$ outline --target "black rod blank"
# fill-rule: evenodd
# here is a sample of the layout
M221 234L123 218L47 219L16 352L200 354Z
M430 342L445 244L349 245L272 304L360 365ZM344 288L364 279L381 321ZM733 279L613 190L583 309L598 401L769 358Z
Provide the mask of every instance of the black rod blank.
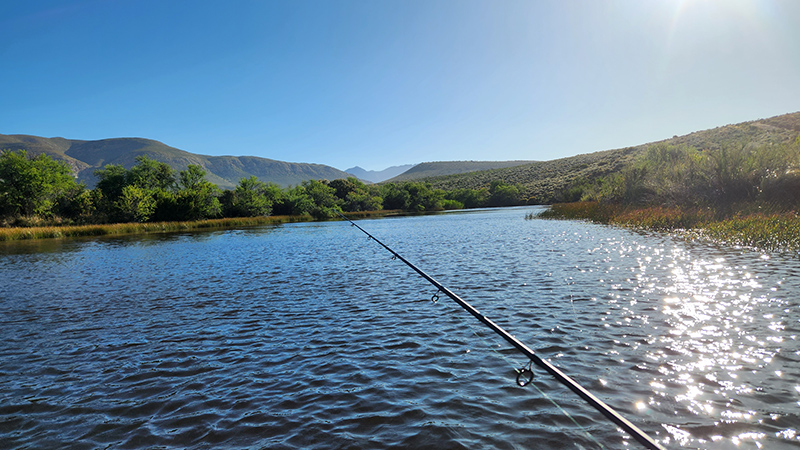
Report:
M539 357L528 347L450 290L369 233L343 214L339 213L340 216L349 222L392 254L394 258L398 259L407 265L423 278L429 282L441 292L449 297L478 320L491 329L528 358L534 363L545 370L611 421L621 428L646 448L656 450L665 450L665 448L655 441L640 429L549 362Z

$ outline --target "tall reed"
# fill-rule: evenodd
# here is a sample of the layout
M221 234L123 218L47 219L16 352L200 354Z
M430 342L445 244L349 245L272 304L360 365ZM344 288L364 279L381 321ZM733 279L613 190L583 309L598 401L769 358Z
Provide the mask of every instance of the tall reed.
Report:
M312 221L316 219L309 215L284 215L280 216L271 216L210 219L195 221L136 223L127 223L84 225L44 226L32 227L0 227L0 241L61 238L70 237L157 233L211 229L224 229L275 224ZM351 218L377 217L390 215L403 214L398 210L384 210L380 211L363 211L346 213Z
M800 216L795 212L788 212L773 208L765 207L768 212L760 212L760 205L738 205L735 209L738 213L727 214L707 208L685 208L654 206L642 207L624 206L599 202L577 202L553 205L539 216L527 215L528 220L537 217L576 220L589 220L600 223L663 231L681 231L685 236L695 239L707 239L722 243L759 249L769 251L800 251Z
M314 220L309 216L303 215L301 216L277 216L212 219L197 221L141 223L126 223L91 225L50 226L40 227L22 227L0 228L0 241L90 236L157 233L209 229L220 229L305 221Z

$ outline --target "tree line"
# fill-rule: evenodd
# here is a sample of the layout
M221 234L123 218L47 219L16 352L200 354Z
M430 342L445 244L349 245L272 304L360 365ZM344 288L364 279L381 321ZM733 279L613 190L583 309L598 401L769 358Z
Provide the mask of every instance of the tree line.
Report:
M483 188L446 190L432 188L429 183L411 182L368 185L354 177L332 180L307 180L296 186L282 188L274 183L260 181L256 177L242 178L233 190L223 190L205 179L206 171L200 166L190 165L184 170L178 171L145 155L137 157L135 165L129 169L113 163L95 171L98 181L93 190L76 181L67 165L44 154L32 156L21 150L0 152L0 219L3 226L30 226L50 224L82 224L138 222L185 221L227 217L250 217L276 215L310 215L319 219L335 216L337 211L349 212L387 210L422 211L516 205L525 204L518 186L495 181Z

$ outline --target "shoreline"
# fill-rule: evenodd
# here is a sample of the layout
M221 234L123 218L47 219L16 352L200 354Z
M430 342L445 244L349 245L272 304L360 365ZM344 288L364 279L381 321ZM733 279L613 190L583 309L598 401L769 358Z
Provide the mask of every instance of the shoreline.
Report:
M728 214L722 215L708 208L671 208L656 206L634 207L594 202L573 202L553 205L538 217L550 219L581 220L588 220L599 223L662 232L676 232L691 240L705 240L725 245L742 247L771 252L800 252L800 217L797 212L782 210L761 212L759 206L751 205L735 210Z
M52 239L59 239L77 237L147 234L153 234L186 231L217 230L266 225L276 225L288 223L309 222L318 220L309 215L299 215L295 216L273 216L209 219L193 221L139 223L126 223L52 226L32 227L16 227L0 228L0 242ZM347 213L349 217L357 218L372 217L376 216L381 217L399 213L394 209L383 211L365 211L353 213Z
M526 219L588 220L598 223L661 232L674 232L692 240L706 240L725 245L744 247L771 252L800 252L800 215L795 212L737 212L725 217L719 217L709 209L697 209L654 207L637 207L589 202L551 204L543 213L527 215ZM187 231L218 230L268 225L318 221L310 215L275 216L209 219L194 221L76 225L0 228L0 242L60 239L78 237L135 235L155 234ZM399 210L348 212L347 217L355 219L410 214Z

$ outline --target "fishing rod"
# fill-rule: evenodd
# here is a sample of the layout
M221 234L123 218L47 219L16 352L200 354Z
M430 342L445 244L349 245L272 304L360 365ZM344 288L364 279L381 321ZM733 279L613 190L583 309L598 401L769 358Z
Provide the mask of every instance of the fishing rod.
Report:
M552 364L536 355L534 351L487 317L457 295L365 230L348 217L337 211L337 214L354 226L393 255L392 259L398 259L408 266L438 289L431 300L437 302L439 291L454 301L478 320L496 333L528 358L534 364L542 368L614 423L621 428L646 448L654 450L666 450L666 449L621 415ZM517 383L521 386L525 386L534 380L530 362L527 367L517 369Z

